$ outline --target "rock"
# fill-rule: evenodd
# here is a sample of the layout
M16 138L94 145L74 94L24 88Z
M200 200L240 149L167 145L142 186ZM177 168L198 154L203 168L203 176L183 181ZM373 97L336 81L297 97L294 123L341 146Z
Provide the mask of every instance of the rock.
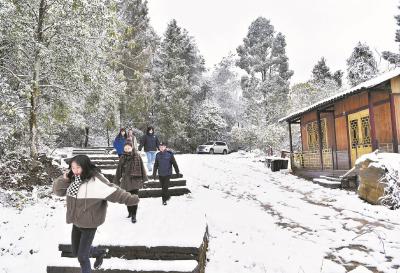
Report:
M379 199L383 196L384 192L385 184L381 182L381 180L385 173L385 170L374 166L372 163L360 169L359 173L360 179L360 184L358 189L358 193L359 197L368 202L372 204L380 204Z

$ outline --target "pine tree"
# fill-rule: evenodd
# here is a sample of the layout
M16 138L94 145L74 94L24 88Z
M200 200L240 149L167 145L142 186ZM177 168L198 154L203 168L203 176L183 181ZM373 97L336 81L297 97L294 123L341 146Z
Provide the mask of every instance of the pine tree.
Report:
M396 67L399 66L400 66L400 54L398 53L394 53L389 51L385 51L383 52L382 53L382 57L386 60L391 64L395 65ZM400 42L400 29L397 29L395 35L395 42ZM397 25L400 26L400 15L398 15L394 17L396 20ZM400 9L400 6L397 7Z
M326 60L323 56L313 68L312 73L312 77L313 81L321 83L325 83L327 80L332 78L332 75L329 68L326 63Z
M195 104L194 98L197 98L201 92L201 76L204 69L204 59L200 54L192 37L190 37L187 31L178 26L176 20L172 20L168 25L162 41L154 59L154 66L152 78L154 83L153 89L155 94L154 103L152 107L152 112L156 126L158 127L162 137L173 145L179 148L188 147L191 135L195 129L193 126L193 120Z
M343 72L340 70L338 70L332 74L329 67L328 67L326 63L326 60L323 56L313 68L312 73L312 81L316 84L321 86L325 85L329 85L331 81L335 82L339 88L342 86L342 82Z
M242 78L241 86L243 91L245 118L248 122L244 126L245 131L251 132L252 137L246 139L252 139L256 134L259 147L263 148L264 143L268 142L272 142L271 135L268 135L268 131L273 130L279 135L283 130L276 131L276 126L274 125L286 112L287 98L289 90L289 80L294 73L289 68L288 58L286 55L286 42L283 33L276 33L269 20L259 16L250 26L247 35L243 40L243 44L236 49L240 59L237 62L237 66L243 69L247 72L248 76ZM275 139L280 138L275 134ZM252 142L247 144L252 146Z
M260 16L250 25L247 36L243 40L243 44L236 49L240 59L237 62L237 66L245 70L250 77L257 77L261 80L257 86L253 86L245 92L252 93L249 97L261 97L262 106L262 110L267 112L264 118L266 123L271 123L276 122L283 113L281 105L286 101L289 88L289 78L293 75L293 71L289 70L288 59L285 52L286 42L283 33L276 33L269 20ZM254 106L249 105L248 107L253 108Z
M120 100L120 109L121 123L125 126L145 127L149 120L150 107L154 96L151 89L151 80L150 76L152 67L152 61L154 54L159 42L159 39L150 24L148 13L147 1L137 0L130 1L126 0L122 0L118 5L119 28L118 29L117 44L113 54L113 63L116 71L122 71L125 78L126 87L125 91Z
M370 49L368 45L359 42L353 50L352 54L347 60L347 78L351 86L355 86L362 82L363 82L372 78L378 73L377 63L374 57L373 53Z

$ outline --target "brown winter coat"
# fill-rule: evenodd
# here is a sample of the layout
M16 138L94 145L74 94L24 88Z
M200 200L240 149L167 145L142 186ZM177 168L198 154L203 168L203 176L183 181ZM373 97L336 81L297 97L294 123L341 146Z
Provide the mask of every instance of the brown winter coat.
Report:
M67 195L67 189L71 184L69 180L61 176L56 179L53 185L53 191L56 196L65 196L66 194L67 208L66 219L67 223L72 223L77 226L83 228L95 228L101 225L105 220L107 208L107 201L124 204L128 206L138 205L139 199L137 195L132 195L111 183L101 174L97 173L94 177L88 180L84 181L80 187L76 196L71 196Z
M119 162L114 180L114 184L118 185L123 189L127 191L137 190L143 188L144 182L149 180L148 179L142 158L134 149L131 154L123 154L120 159Z

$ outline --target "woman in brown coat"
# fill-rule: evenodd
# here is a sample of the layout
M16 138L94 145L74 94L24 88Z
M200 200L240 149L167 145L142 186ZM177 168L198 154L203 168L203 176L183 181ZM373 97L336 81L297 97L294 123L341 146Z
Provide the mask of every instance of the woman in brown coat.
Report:
M115 177L114 182L118 186L134 195L139 195L139 189L143 188L144 182L148 180L143 161L136 149L133 149L132 144L128 142L124 146L124 153L120 158ZM132 223L136 223L136 217L138 205L134 205L132 206L127 206L128 212L128 218L131 218Z

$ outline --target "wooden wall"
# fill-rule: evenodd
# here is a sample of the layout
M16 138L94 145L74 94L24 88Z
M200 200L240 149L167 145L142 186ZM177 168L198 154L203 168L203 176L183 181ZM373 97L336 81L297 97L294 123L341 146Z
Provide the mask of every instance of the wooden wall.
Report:
M369 106L368 105L368 96L366 92L365 92L358 94L354 95L336 103L335 106L335 116L340 116L348 114L354 112L358 111L358 109Z
M385 143L392 143L392 128L391 121L390 104L388 101L387 103L381 104L377 106L374 106L375 124L376 133L376 137L378 141L378 144Z
M348 135L346 121L346 116L336 117L336 132L337 150L339 151L348 150Z

